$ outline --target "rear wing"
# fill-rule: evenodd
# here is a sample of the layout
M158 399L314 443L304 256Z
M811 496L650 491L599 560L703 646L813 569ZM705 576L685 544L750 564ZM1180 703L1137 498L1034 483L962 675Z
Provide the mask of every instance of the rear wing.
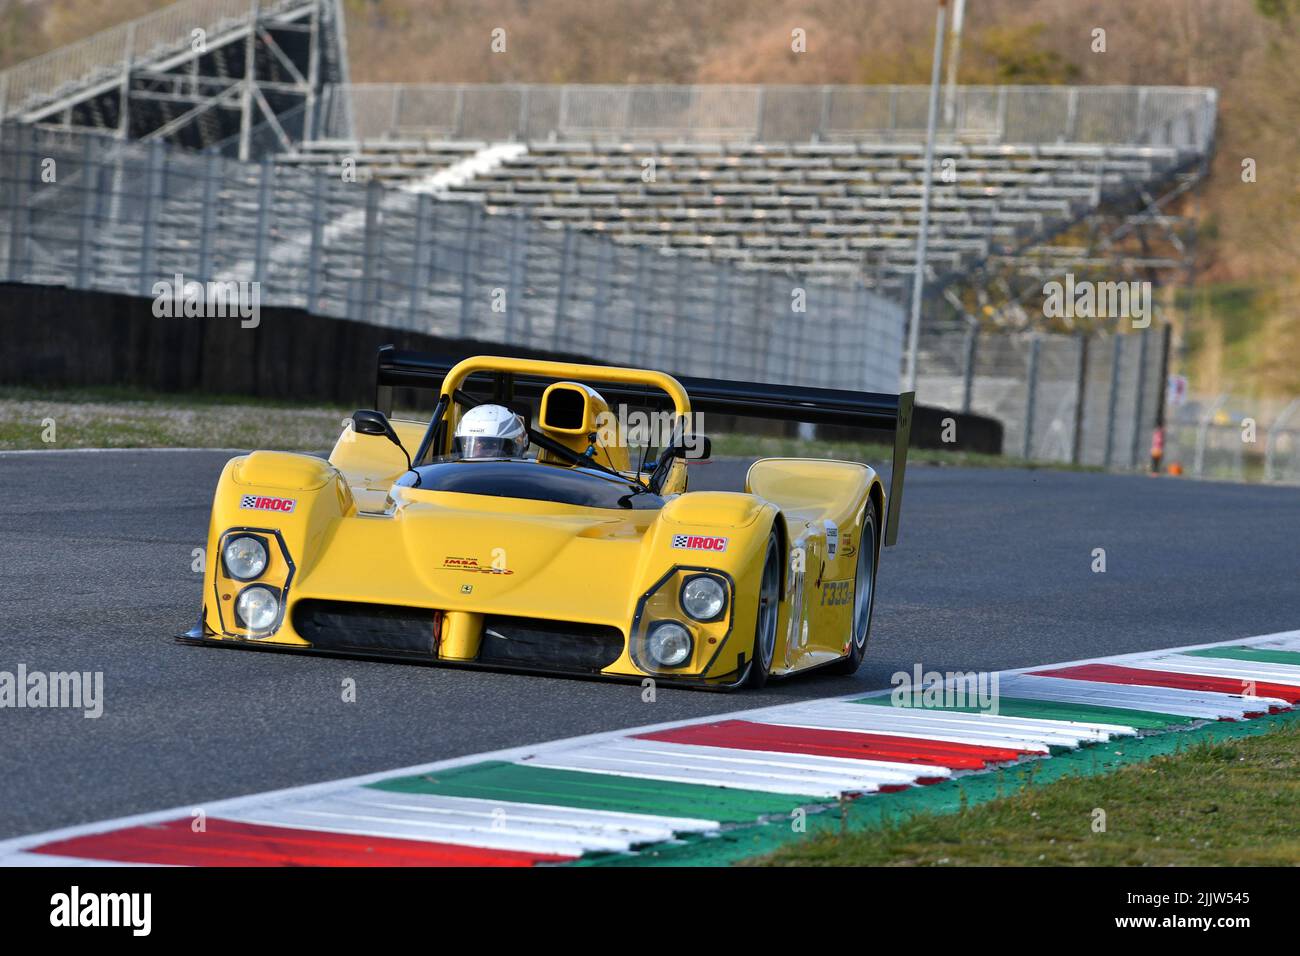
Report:
M689 396L692 410L720 414L851 427L890 433L893 451L884 540L885 546L896 544L915 393L892 394L675 376ZM375 409L391 415L394 388L403 387L440 391L443 379L459 360L421 352L399 350L385 345L378 352ZM524 375L500 373L492 376L487 385L466 383L465 391L487 393L493 401L507 403L518 398L539 399L547 382ZM666 397L642 385L601 383L599 389L607 401L644 405L657 404Z

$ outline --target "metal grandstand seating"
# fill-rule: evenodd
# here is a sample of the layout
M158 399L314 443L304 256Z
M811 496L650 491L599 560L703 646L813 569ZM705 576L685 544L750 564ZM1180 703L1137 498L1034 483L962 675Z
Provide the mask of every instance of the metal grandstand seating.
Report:
M897 288L911 270L922 195L923 149L922 143L582 143L541 141L526 144L526 150L445 191L448 197L483 203L490 213L522 208L545 223L573 225L664 248L698 250L751 267L777 267L807 272L858 273L880 286ZM1141 189L1153 190L1203 164L1204 154L1193 145L1025 144L949 144L940 146L932 197L930 263L936 274L958 276L985 262L1003 262L1013 255L1039 266L1048 258L1057 267L1088 261L1087 250L1075 245L1034 248L1115 202L1127 202ZM398 186L425 178L473 153L479 142L318 142L277 160L339 174L347 160L358 175Z

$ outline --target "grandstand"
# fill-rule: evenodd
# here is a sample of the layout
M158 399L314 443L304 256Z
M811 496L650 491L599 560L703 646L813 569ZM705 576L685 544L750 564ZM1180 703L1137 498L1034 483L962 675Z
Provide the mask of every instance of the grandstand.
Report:
M753 266L862 275L871 283L895 288L911 273L921 205L923 157L922 144L836 143L697 144L664 142L588 144L543 141L531 144L483 171L444 184L442 195L484 204L491 213L521 208L548 225L574 225L611 234L616 241L646 244ZM939 160L954 159L952 182L938 181L931 197L932 240L927 261L940 274L960 275L990 257L1002 256L1070 226L1139 183L1157 182L1197 158L1191 149L1163 146L990 145L951 144L942 149ZM305 143L298 154L281 160L340 174L343 160L355 163L360 175L400 184L421 183L492 148L485 143L321 142Z
M482 203L493 213L520 207L544 223L596 230L623 241L755 267L858 275L873 287L901 297L910 279L920 218L924 166L923 87L766 87L362 85L329 90L325 130L347 132L307 143L279 160L340 174L345 160L358 176ZM1216 94L1204 88L964 87L958 91L951 125L941 129L931 201L928 293L995 272L1035 277L1108 268L1126 275L1176 271L1187 267L1185 245L1172 230L1183 224L1163 207L1202 177L1214 138ZM1128 233L1141 239L1137 252L1111 238Z

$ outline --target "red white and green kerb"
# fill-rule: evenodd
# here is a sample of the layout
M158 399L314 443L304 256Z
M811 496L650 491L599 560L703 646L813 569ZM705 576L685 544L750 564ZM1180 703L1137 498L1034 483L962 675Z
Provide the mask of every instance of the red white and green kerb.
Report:
M531 866L569 863L596 854L634 855L682 839L789 816L798 807L815 809L848 796L888 800L891 793L1109 741L1113 738L1185 730L1212 720L1242 720L1290 709L1300 702L1300 630L1224 643L1000 672L997 715L970 706L894 708L888 691L760 708L717 717L594 735L201 805L205 815L198 825L189 807L82 826L0 842L0 865L393 866Z

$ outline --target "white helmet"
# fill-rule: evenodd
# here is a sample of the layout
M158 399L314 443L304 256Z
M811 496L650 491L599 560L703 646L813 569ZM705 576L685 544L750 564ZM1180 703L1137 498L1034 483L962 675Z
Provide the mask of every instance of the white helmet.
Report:
M460 419L455 432L454 445L455 454L464 459L506 458L523 456L529 445L523 418L502 405L484 404L468 410Z

